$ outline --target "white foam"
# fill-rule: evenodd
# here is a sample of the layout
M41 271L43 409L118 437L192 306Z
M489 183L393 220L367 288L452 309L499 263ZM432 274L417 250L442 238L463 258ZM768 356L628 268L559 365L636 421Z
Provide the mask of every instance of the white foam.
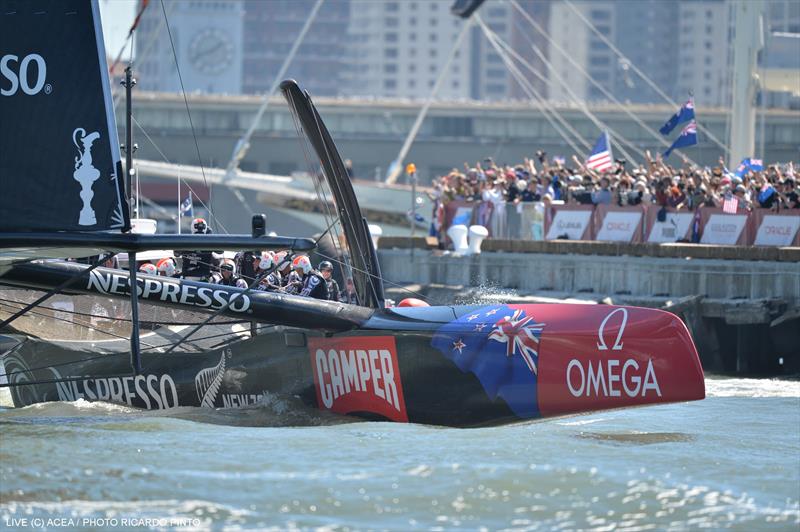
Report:
M800 381L783 379L763 379L731 378L712 376L707 376L705 380L706 390L706 396L711 397L800 397Z

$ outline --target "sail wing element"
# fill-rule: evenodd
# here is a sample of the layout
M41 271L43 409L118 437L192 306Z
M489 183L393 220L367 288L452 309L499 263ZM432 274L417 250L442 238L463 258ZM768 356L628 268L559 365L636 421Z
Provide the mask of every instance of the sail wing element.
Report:
M366 305L373 308L380 308L384 306L384 290L378 260L366 222L361 213L357 199L343 162L334 142L307 92L302 91L295 80L284 80L280 86L292 112L296 117L321 163L323 173L329 184L337 211L351 254L354 284L358 293L364 296Z
M0 226L0 232L49 231L97 231L115 229L126 230L129 226L129 214L124 198L120 155L98 6L95 0L35 0L25 1L0 0L0 33L2 40L0 63Z

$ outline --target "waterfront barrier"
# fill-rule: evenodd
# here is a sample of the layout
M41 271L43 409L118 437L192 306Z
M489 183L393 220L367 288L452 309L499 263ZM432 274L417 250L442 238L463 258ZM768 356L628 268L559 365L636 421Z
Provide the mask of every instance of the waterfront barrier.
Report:
M717 207L701 207L693 211L648 204L629 206L569 204L548 204L536 202L498 204L453 200L444 205L440 213L441 238L444 246L452 246L446 231L453 225L480 225L486 227L489 234L487 241L499 239L544 241L570 240L641 243L697 242L702 244L748 246L800 246L800 209L776 211L758 208L749 211L741 210L736 213L727 213Z

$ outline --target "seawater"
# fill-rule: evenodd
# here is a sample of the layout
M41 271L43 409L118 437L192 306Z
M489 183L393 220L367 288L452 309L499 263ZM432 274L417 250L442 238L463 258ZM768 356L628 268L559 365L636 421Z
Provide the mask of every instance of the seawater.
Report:
M417 529L624 530L722 528L745 530L797 530L800 525L800 381L741 379L707 377L707 397L704 401L606 412L489 428L455 429L400 424L355 422L301 407L291 399L267 397L264 404L243 411L181 408L163 412L147 412L105 403L51 403L0 411L0 527L18 529L40 524L51 529L70 527L89 529L151 527L186 529L256 528Z

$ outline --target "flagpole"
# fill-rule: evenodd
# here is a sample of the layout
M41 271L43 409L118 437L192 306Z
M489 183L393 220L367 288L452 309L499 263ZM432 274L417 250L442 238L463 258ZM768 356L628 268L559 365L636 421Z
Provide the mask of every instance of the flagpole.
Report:
M182 216L182 212L181 208L182 204L181 197L181 188L180 169L180 165L178 169L177 192L178 192L177 197L177 206L178 210L177 225L178 225L177 230L177 234L181 235Z

